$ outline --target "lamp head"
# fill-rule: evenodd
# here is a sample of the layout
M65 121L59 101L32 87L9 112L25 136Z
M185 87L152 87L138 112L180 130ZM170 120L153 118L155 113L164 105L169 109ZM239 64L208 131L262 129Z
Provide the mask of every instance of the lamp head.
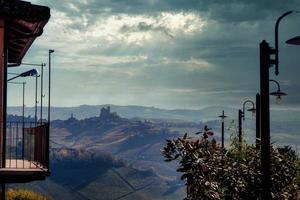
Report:
M218 117L222 119L223 122L225 118L226 118L228 117L224 114L224 110L223 110L222 115L218 116Z
M223 114L223 115L218 116L220 119L221 117L222 122L224 122L224 119L228 117L227 116Z
M243 104L243 112L242 110L243 116L243 120L245 120L245 112L246 108L245 110L246 106L246 103L251 103L252 105L252 107L248 109L247 110L247 111L251 111L253 116L254 116L256 111L255 107L255 103L251 100L246 100Z
M286 41L287 44L296 45L300 45L300 36L298 36L293 38L292 38Z
M275 92L272 92L269 94L276 97L276 103L279 104L280 104L282 100L282 96L288 96L286 95L288 94L283 92L279 90Z
M224 119L228 117L225 115L221 115L217 117Z
M54 53L55 51L51 49L50 48L49 53Z
M247 109L247 111L249 111L253 113L256 113L256 108L252 107L254 108Z
M252 113L252 117L255 118L256 114L256 108L254 107L251 108L246 110L249 111Z
M20 74L20 77L34 76L38 76L39 74L38 70L34 69L31 69L31 70L24 72Z

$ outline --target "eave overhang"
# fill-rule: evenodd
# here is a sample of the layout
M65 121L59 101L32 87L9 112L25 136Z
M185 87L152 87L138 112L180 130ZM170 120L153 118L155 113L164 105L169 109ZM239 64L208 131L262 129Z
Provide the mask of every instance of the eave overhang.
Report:
M21 63L23 58L35 39L43 33L43 29L50 17L50 10L48 7L37 5L32 4L29 2L18 0L0 0L0 19L5 19L5 30L8 52L8 63L13 63L17 64Z

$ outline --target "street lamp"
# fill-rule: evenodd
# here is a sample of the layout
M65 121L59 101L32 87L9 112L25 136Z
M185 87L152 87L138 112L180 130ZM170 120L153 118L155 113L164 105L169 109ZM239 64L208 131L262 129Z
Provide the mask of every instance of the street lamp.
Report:
M228 117L226 115L225 117L224 111L223 109L222 113L223 114L217 117L221 118L222 122L221 128L222 134L221 139L222 137L221 141L222 140L221 144L222 152L221 156L222 164L222 169L223 171L224 161L224 119Z
M251 103L252 105L253 106L249 109L246 110L252 112L252 115L255 115L256 111L255 104L252 100L246 100L245 102L244 100L243 106L243 110L239 109L238 114L238 123L239 121L238 128L238 133L239 145L241 145L242 141L242 119L245 120L245 113L246 105L247 103Z
M269 90L269 68L273 65L275 65L275 75L277 76L279 73L279 59L278 36L278 30L280 21L285 17L298 11L288 11L283 14L277 19L275 27L275 49L271 48L265 40L260 43L260 87L261 121L261 166L262 182L261 199L266 200L271 200L271 183L270 160L270 113ZM299 36L287 41L288 44L292 44L299 45L300 43ZM271 56L275 54L275 59L272 59Z
M272 92L269 94L276 97L276 102L279 103L281 102L282 98L282 96L287 96L287 93L281 91L280 89L280 85L277 81L272 79L273 80L269 80L269 82L274 82L277 86L277 91L273 92Z
M37 93L38 87L38 77L39 77L41 76L37 74L35 77L35 124L37 124L37 106L38 102L37 98L38 92Z
M261 132L261 102L260 98L261 98L259 93L257 93L256 96L256 148L258 149L260 148Z
M296 11L292 10L284 13L277 19L275 26L275 50L274 48L275 58L274 62L275 66L275 75L277 76L279 73L279 43L278 41L279 25L282 19L287 16L293 13L299 13L299 11ZM292 38L288 40L287 41L288 44L300 45L300 36L298 37L299 36Z
M43 96L44 98L43 89L43 82L44 72L44 68L46 65L47 64L43 63L41 65L41 88L40 103L40 119L42 124L43 118Z
M50 110L51 112L50 105L51 89L51 54L55 52L54 50L50 49L49 48L48 54L49 64L48 62L49 68L49 73L48 77L49 76L48 91L48 123L50 123Z
M243 114L245 114L245 107L247 103L251 103L252 104L252 108L247 109L247 111L248 111L252 112L252 116L255 116L256 112L255 103L251 100L246 100L243 104ZM243 115L243 120L245 120L245 115Z
M221 139L222 137L222 144L221 142L222 152L224 148L224 119L228 117L224 115L224 111L223 109L222 113L223 114L217 117L221 118L222 122L221 128L222 134Z
M30 70L29 70L20 74L18 74L18 75L11 78L6 81L8 82L17 78L20 77L34 76L38 75L38 71L36 69L32 69Z
M34 76L36 80L35 83L35 123L37 123L37 95L38 80L39 74L38 70L34 69L30 69L32 70L29 70L11 78L6 81L8 82L15 79L19 77L23 77ZM35 64L24 64L27 65L37 65Z

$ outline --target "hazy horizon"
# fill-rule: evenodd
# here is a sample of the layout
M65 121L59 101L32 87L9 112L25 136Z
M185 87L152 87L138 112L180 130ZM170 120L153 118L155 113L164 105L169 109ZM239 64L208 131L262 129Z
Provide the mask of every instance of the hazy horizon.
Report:
M239 109L243 106L238 105L229 105L225 106L219 105L208 105L200 107L190 108L192 107L181 107L173 108L163 107L159 107L151 105L137 105L123 104L125 105L119 104L112 104L106 103L104 104L85 104L70 106L51 106L51 108L74 108L86 106L113 106L132 107L143 107L159 109L166 110L201 110L207 108L224 108ZM288 106L274 103L270 109L270 110L274 110L281 111L279 110L292 111L300 111L300 105L294 106ZM22 108L22 106L20 105L15 105L11 106L7 106L10 108ZM25 108L34 108L34 106L26 106L25 104ZM49 108L45 105L44 104L43 109ZM38 106L38 111L40 110L40 106ZM242 101L241 104L242 105Z

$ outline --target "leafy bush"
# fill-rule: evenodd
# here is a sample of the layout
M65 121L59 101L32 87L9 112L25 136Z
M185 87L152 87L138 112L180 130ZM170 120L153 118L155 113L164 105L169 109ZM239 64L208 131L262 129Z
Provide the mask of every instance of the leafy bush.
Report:
M188 138L186 133L183 137L175 139L169 140L168 139L162 153L168 163L177 159L179 166L177 170L183 174L181 179L186 181L186 185L187 193L186 200L192 200L233 199L260 199L261 178L260 169L260 151L254 145L250 145L245 142L240 144L235 133L231 139L231 144L227 149L223 149L216 143L215 139L210 137L204 132L203 136L198 139ZM288 147L279 147L271 146L271 160L272 186L271 190L273 199L297 199L297 191L300 185L300 161L295 151Z
M10 189L7 191L7 195L6 200L52 200L48 197L46 197L42 195L29 190L23 189Z

